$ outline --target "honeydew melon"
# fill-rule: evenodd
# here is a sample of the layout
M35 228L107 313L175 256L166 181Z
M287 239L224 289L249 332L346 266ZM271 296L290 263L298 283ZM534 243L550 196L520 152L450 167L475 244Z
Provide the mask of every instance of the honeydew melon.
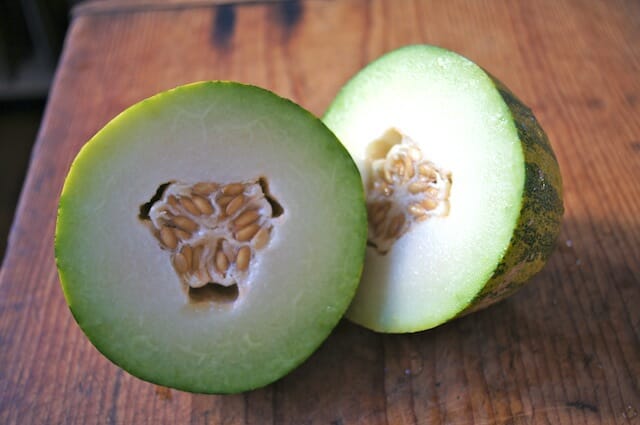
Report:
M347 315L354 322L380 332L415 332L435 327L454 318L485 307L513 293L542 268L553 249L560 227L563 212L561 176L557 162L547 137L529 109L500 82L471 61L453 52L435 46L413 45L390 52L370 64L354 76L341 90L325 114L324 121L345 145L358 165L367 193L369 213L369 241L361 285Z
M263 89L231 82L201 82L169 90L134 105L112 120L81 149L70 169L61 193L55 237L55 254L64 295L77 322L96 348L114 363L141 379L165 386L199 393L234 393L263 386L283 376L310 355L330 333L350 303L361 275L367 227L363 187L357 169L347 152L322 122L300 107Z

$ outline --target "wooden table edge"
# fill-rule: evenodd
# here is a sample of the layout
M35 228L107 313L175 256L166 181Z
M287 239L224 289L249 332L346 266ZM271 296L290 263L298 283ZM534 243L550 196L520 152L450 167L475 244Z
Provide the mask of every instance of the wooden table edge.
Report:
M251 5L269 3L295 3L301 0L165 0L161 1L153 0L140 0L136 1L116 0L111 1L101 0L86 0L73 7L71 14L72 18L95 15L104 15L126 13L133 13L147 11L159 11L176 10L194 8L202 8L220 6ZM310 0L313 1L325 1L323 0Z

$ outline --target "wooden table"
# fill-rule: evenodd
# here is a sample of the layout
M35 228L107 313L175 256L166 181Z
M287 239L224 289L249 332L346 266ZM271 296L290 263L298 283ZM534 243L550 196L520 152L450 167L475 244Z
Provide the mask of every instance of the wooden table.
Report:
M639 424L640 420L640 2L632 0L445 1L315 0L296 2L257 2L217 5L209 1L118 1L89 2L76 8L29 169L0 278L0 424L156 424L217 423L410 424ZM84 142L120 110L156 92L195 80L230 79L261 85L294 100L320 116L342 84L362 65L394 47L419 42L442 45L467 55L504 81L535 111L555 147L564 177L566 214L558 247L544 271L516 296L489 309L438 328L413 335L380 335L343 321L317 353L291 374L264 389L233 396L202 396L164 389L138 380L112 365L92 347L75 323L63 299L54 264L53 243L57 199L70 162Z

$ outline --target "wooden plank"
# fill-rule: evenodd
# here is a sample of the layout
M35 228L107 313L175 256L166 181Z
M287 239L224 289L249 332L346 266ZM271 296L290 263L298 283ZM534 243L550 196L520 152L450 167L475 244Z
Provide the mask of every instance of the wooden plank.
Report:
M36 146L0 277L0 424L51 423L218 423L241 424L278 423L393 424L454 423L499 424L631 424L640 422L640 260L640 15L640 4L631 0L588 2L573 0L441 2L372 0L314 1L211 6L78 14L72 23ZM412 335L379 335L343 321L316 354L293 373L266 388L234 396L194 395L155 387L118 370L93 348L75 324L65 304L56 275L52 245L57 199L67 169L81 145L113 116L136 101L179 84L206 79L233 79L263 86L298 102L320 115L347 78L368 61L397 46L421 41L452 48L476 61L510 86L535 112L551 138L564 174L566 215L557 251L544 271L516 296L491 308L433 330Z

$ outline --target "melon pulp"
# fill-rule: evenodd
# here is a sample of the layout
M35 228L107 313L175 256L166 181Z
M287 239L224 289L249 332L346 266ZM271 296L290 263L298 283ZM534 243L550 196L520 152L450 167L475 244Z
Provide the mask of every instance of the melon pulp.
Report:
M107 124L83 147L72 164L60 197L55 240L56 260L64 295L76 320L95 347L117 365L143 380L187 391L207 393L232 393L263 386L283 376L310 355L328 335L349 305L361 275L367 229L363 187L356 166L341 144L322 122L297 105L260 88L229 82L204 82L184 86L156 95L131 107Z
M365 67L344 86L326 112L324 120L347 148L359 167L367 193L369 216L369 239L362 281L347 315L352 321L374 330L385 332L412 332L432 328L453 318L487 306L511 294L542 268L554 246L563 213L561 180L557 162L547 138L529 109L498 81L474 63L455 53L434 46L413 45L390 52Z

